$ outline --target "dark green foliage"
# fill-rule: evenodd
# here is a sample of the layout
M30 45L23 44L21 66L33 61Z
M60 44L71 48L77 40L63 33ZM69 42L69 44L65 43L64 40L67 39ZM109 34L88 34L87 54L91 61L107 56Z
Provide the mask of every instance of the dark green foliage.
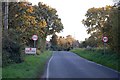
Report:
M3 66L4 66L10 63L18 63L22 62L21 58L20 49L20 44L13 39L14 38L11 38L10 34L15 33L13 32L9 32L9 34L5 34L7 33L3 34L2 43L3 43L2 46L2 56ZM12 37L14 36L15 38L14 34Z
M109 6L98 8L92 8L88 9L88 10L85 16L86 16L86 19L83 19L82 23L86 26L87 29L87 33L91 35L88 39L86 39L84 43L87 43L84 45L88 45L92 47L98 46L96 47L103 47L102 37L105 36L109 37L108 38L107 47L108 48L112 50L117 52L115 53L119 53L120 51L120 45L119 41L120 37L120 21L119 23L120 19L119 21L120 13L119 7L118 5L116 6Z
M50 39L51 45L51 49L54 50L58 50L58 41L57 40L58 36L55 34L53 34L51 41Z

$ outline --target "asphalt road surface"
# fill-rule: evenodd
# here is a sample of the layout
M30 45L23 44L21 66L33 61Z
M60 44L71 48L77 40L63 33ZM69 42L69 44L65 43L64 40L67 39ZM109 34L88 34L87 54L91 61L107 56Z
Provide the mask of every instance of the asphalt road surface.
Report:
M101 65L95 63L87 60L83 58L82 58L75 54L71 52L65 51L54 51L52 56L48 62L46 68L46 70L43 76L43 78L116 78L120 77L120 74L114 70L111 69Z

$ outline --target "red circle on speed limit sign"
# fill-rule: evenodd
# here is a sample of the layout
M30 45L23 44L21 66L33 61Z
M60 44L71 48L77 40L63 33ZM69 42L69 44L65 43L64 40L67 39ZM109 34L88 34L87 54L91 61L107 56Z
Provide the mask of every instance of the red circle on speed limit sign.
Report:
M107 41L108 43L108 37L104 36L102 39L102 41L106 43Z
M38 38L38 36L37 35L33 35L32 38L35 42Z

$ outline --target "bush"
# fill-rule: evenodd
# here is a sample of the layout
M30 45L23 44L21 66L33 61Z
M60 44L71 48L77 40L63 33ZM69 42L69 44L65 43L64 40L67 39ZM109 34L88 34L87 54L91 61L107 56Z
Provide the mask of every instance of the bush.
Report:
M8 33L10 34L4 34L2 40L2 52L3 50L2 55L2 59L3 63L2 61L3 65L4 66L10 63L18 63L22 62L21 58L20 49L20 44L10 37L11 32ZM12 31L12 33L13 33L13 32Z
M36 54L39 55L40 55L41 51L40 53L40 50L37 50Z

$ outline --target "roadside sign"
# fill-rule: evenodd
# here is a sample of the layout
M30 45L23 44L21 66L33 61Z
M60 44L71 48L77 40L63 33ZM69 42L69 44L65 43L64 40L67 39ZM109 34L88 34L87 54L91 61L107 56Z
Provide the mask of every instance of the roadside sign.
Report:
M25 48L25 54L36 54L36 48Z
M104 36L102 39L102 40L104 43L108 42L108 37Z
M32 41L33 39L34 41L38 40L38 36L37 35L33 35L32 37Z

